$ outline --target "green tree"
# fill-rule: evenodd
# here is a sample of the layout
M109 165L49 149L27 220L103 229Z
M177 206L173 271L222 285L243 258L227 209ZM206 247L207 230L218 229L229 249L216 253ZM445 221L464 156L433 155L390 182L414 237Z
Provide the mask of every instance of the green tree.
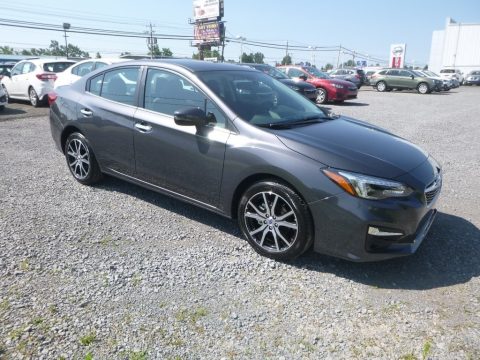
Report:
M96 58L99 59L101 58L101 55L98 51L96 54Z
M265 63L264 62L264 59L265 57L263 53L259 52L255 53L253 57L254 57L254 63L261 64Z
M166 57L170 57L173 56L173 52L169 49L171 48L162 48L162 55Z
M248 54L244 53L243 53L241 57L241 62L244 63L253 63L255 62L253 53Z
M352 67L356 66L355 62L351 59L347 60L349 61L343 63L343 66L346 67Z
M327 71L333 69L334 67L331 63L327 63L324 67L324 70Z
M292 64L292 60L290 55L287 54L287 55L283 57L281 64L284 65L290 65Z
M16 54L16 52L12 47L6 46L0 46L0 53L2 54L11 55Z

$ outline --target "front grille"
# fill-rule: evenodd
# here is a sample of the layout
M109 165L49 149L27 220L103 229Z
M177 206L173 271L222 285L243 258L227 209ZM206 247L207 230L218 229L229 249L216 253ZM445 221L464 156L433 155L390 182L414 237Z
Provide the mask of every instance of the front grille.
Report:
M430 184L427 187L425 191L425 200L427 205L430 205L435 198L439 193L441 189L442 182L442 178L440 173L438 173L438 174L434 181Z

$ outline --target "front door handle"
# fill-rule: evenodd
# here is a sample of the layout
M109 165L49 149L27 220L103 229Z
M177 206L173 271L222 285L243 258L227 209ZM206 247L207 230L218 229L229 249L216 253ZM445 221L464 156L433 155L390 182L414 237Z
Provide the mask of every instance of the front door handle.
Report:
M81 109L80 112L86 117L90 117L94 114L93 113L91 110L84 108L85 109Z
M146 133L151 131L152 130L152 126L145 123L135 123L135 125L134 125L137 130L143 133Z

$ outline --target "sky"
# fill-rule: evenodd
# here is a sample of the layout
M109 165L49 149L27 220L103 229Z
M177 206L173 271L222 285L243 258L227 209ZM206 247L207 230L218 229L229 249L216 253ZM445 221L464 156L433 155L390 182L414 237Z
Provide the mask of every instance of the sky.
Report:
M407 43L406 63L423 66L428 63L432 31L445 29L446 18L450 17L461 23L480 23L480 0L404 0L400 2L369 0L358 1L348 0L337 2L318 0L275 1L271 0L225 0L226 35L233 38L243 37L250 41L318 47L339 45L363 54L387 60L391 43ZM136 0L132 1L119 0L115 2L95 0L68 1L48 0L19 0L2 4L0 19L10 19L60 25L67 21L73 26L141 32L146 31L148 24L152 23L154 31L159 34L193 35L193 26L188 23L193 16L193 0L157 1ZM119 38L71 33L68 38L69 42L94 55L98 51L103 57L118 55L122 52L145 54L147 50L145 39ZM63 34L59 32L15 28L0 26L0 46L8 46L18 49L36 47L48 47L52 39L64 44ZM318 66L337 63L338 52L289 50L294 62L306 61L313 62ZM159 40L159 46L170 48L175 56L190 57L197 50L187 41ZM243 44L243 51L249 53L262 52L265 56L265 62L272 64L282 59L286 51L259 47ZM225 50L225 59L238 60L242 46L238 43L227 43ZM352 58L351 54L340 53L340 61L346 61Z

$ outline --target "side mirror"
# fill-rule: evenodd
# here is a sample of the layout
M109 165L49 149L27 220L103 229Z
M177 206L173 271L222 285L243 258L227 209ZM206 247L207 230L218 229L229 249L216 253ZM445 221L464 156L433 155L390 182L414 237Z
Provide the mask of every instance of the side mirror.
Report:
M184 126L193 126L200 127L206 125L208 121L207 116L203 110L197 107L198 108L187 108L175 111L174 114L174 120L177 125Z
M309 78L304 74L303 74L299 76L299 79L303 80L304 81L305 81Z

